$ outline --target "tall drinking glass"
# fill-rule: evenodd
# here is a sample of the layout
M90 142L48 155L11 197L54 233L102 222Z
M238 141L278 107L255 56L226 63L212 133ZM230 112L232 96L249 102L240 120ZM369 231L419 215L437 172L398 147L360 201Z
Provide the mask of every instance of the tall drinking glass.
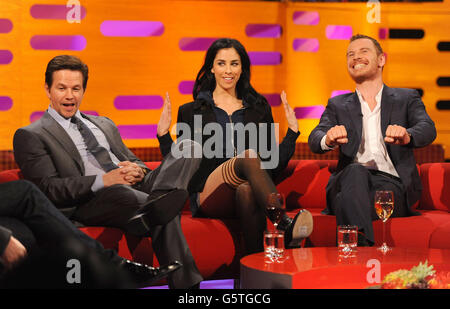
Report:
M394 195L392 191L376 191L375 196L375 210L378 216L383 222L383 244L377 249L385 253L392 249L387 246L385 239L386 235L385 226L387 221L391 215L394 209Z
M273 223L274 229L273 231L266 231L264 235L264 243L265 255L272 261L282 262L284 254L284 232L277 230L278 225L282 218L285 213L285 208L284 197L282 193L270 193L267 199L266 209L269 220Z
M285 207L284 198L283 194L274 192L276 193L270 193L268 197L266 207L267 215L269 219L273 224L275 228L276 229L281 220L283 215L285 212Z

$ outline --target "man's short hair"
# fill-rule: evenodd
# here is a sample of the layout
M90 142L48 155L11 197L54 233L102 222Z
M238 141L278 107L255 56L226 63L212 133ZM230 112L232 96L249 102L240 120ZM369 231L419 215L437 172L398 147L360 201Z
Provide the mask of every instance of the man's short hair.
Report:
M49 88L52 86L53 78L53 74L55 71L64 70L81 71L83 78L83 90L85 90L87 85L88 77L88 66L81 61L78 57L70 55L59 55L50 60L47 66L45 74L45 82Z
M369 36L361 34L355 34L357 35L353 35L350 39L350 42L352 42L359 39L368 39L372 41L376 49L377 53L377 55L383 54L383 51L381 46L377 40Z

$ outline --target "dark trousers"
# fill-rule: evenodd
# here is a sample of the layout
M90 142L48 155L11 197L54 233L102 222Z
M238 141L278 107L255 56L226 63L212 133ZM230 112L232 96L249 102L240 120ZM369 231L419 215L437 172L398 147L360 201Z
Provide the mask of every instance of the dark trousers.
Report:
M95 225L117 227L127 231L127 222L146 201L150 192L155 190L186 189L190 180L199 167L201 158L176 158L170 152L163 160L158 168L148 173L142 182L136 186L116 185L99 190L91 201L77 209L72 218L86 225ZM166 264L178 260L184 265L169 277L169 286L175 288L187 288L203 280L197 268L181 228L180 216L178 216L165 225L150 226L146 234L136 236L151 236L153 248L160 264ZM187 150L202 146L194 142L185 139L180 146Z
M374 204L375 191L382 190L388 190L393 191L394 197L394 210L391 217L403 217L409 215L406 199L404 187L399 178L394 178L372 171L370 171L360 164L354 163L347 166L337 174L330 181L327 187L327 200L328 208L332 214L336 214L336 221L337 225L356 225L370 245L375 243L372 221L379 219L375 211Z
M53 205L41 191L33 184L25 180L19 180L0 184L0 224L11 231L13 236L19 240L28 250L32 250L37 246L46 248L60 245L68 239L75 239L80 241L85 245L104 255L112 262L117 263L123 260L112 250L105 250L102 245L82 232L77 228L57 209Z

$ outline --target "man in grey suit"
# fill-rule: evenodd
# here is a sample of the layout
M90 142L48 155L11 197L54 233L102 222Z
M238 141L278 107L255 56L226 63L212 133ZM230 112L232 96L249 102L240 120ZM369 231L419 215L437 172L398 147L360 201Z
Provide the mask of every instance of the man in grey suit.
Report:
M373 245L375 241L373 232L372 221L377 219L374 207L374 196L376 190L389 190L394 192L394 209L392 217L400 217L415 214L410 208L420 197L422 187L412 148L425 146L433 142L436 137L435 125L426 112L425 107L416 90L397 88L390 88L383 83L382 74L386 59L379 43L373 38L363 35L356 35L351 38L347 51L347 70L356 84L356 92L330 98L317 127L311 132L308 142L312 152L323 153L339 146L339 159L336 172L331 175L326 189L327 203L326 214L335 214L338 225L350 224L359 226L360 233L358 241L360 245Z
M181 229L179 214L187 198L187 184L200 163L200 159L175 158L170 154L166 156L159 167L152 171L125 146L115 124L109 118L86 115L78 111L86 89L88 77L88 67L76 56L61 55L54 58L48 63L45 75L45 89L50 102L49 108L38 121L17 130L14 137L14 151L15 159L25 178L35 183L60 210L72 220L88 225L115 226L138 236L151 236L154 250L160 264L165 264L175 261L181 262L183 266L169 277L169 286L176 288L187 288L198 285L202 278L196 266ZM179 147L193 148L198 145L186 143Z

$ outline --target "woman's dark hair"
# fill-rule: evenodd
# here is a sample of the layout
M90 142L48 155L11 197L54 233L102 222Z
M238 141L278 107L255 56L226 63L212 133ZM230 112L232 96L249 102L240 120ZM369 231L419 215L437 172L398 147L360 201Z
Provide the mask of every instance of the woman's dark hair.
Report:
M193 98L196 99L198 94L202 91L208 91L213 92L216 86L216 82L215 77L211 70L213 66L214 60L219 50L227 48L234 48L240 56L242 71L238 82L236 86L236 94L239 99L242 99L250 103L254 102L259 103L262 101L266 101L264 97L256 92L256 90L250 85L250 59L245 48L238 40L229 38L222 38L213 42L211 46L207 50L203 66L198 73L195 82L193 90Z

